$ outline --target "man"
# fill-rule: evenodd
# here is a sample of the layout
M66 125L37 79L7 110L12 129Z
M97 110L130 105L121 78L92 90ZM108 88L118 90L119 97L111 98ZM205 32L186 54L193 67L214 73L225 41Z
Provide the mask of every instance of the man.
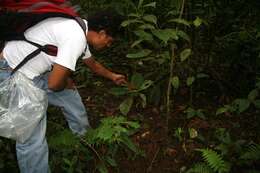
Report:
M112 34L117 31L115 30L119 25L118 20L108 13L101 13L89 18L86 22L88 28L84 35L81 28L75 20L62 18L51 18L43 21L26 31L25 35L28 40L38 43L42 45L47 44L57 45L58 49L58 53L56 57L50 56L44 53L41 53L28 62L18 70L33 80L36 86L47 91L49 103L62 107L62 109L71 129L74 133L83 134L86 130L88 123L85 109L80 97L76 89L65 89L69 84L71 72L75 70L76 62L79 56L84 52L83 62L94 72L111 80L117 84L125 84L126 80L124 75L114 73L104 67L93 58L88 48L89 45L98 50L108 47L112 44L113 40ZM46 115L44 117L34 131L31 137L23 143L16 143L16 147L18 163L21 173L46 173L49 171L48 164L48 148L45 137L46 127ZM2 54L4 59L0 63L0 69L6 69L0 71L0 77L5 78L11 72L10 69L14 69L25 56L37 48L23 41L11 41L6 44ZM47 70L51 72L46 74Z

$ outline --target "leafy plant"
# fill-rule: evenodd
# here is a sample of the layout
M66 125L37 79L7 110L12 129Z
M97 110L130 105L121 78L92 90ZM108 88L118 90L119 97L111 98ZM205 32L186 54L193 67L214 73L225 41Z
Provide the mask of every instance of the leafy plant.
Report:
M130 83L126 85L128 86L122 87L113 88L109 91L113 94L118 96L125 95L127 96L125 100L121 103L119 107L120 111L123 115L127 115L131 108L133 104L135 99L140 99L137 102L138 105L140 103L143 108L145 108L147 103L147 98L145 94L142 92L144 91L151 86L153 82L150 80L145 80L143 76L139 73L134 73L136 74L132 75L130 82Z
M202 156L204 160L210 167L214 172L223 173L229 172L230 168L229 162L228 164L226 161L224 161L223 157L213 150L209 149L198 149L202 154Z
M92 150L95 154L99 161L97 168L101 173L108 172L107 166L111 166L113 167L117 166L115 158L116 155L119 150L120 149L132 151L135 155L143 155L142 151L136 147L129 137L133 133L139 128L139 124L137 122L129 121L124 117L109 117L101 120L99 127L95 129L90 129L87 133L84 139L81 141ZM98 153L99 150L101 154Z

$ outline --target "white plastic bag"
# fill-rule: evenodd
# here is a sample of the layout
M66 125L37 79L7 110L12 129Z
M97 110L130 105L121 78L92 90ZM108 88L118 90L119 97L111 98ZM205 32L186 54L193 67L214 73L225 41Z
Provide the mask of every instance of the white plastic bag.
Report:
M38 88L34 85L33 82L20 72L16 72L15 74L0 83L0 136L13 139L17 141L22 143L26 141L31 135L35 128L39 122L43 117L46 111L47 107L47 97L46 92Z

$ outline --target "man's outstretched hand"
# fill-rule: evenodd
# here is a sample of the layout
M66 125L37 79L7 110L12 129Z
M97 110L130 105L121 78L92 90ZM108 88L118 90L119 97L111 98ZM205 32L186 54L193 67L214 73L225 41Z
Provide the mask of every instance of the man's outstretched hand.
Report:
M120 74L113 73L112 77L112 81L116 84L118 85L122 85L127 84L126 77L124 75Z

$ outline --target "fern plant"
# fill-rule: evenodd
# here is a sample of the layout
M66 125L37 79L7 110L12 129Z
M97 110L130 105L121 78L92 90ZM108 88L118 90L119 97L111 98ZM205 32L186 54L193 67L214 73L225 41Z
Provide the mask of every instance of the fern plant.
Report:
M205 163L196 163L193 167L186 172L187 173L214 173L214 172L210 167L210 166Z
M90 148L94 152L98 159L97 168L99 172L104 173L108 172L107 166L117 167L117 164L115 158L116 154L121 150L126 151L132 151L136 155L143 155L143 152L138 148L135 145L130 139L130 135L134 133L139 128L139 124L136 122L127 120L126 117L118 116L120 117L109 117L102 119L100 125L95 129L91 129L87 132L85 137L81 141Z
M228 173L230 170L230 164L224 160L222 156L215 151L211 149L198 149L202 154L203 160L206 162L195 164L192 168L187 171L187 173L212 173L210 172L217 173Z

